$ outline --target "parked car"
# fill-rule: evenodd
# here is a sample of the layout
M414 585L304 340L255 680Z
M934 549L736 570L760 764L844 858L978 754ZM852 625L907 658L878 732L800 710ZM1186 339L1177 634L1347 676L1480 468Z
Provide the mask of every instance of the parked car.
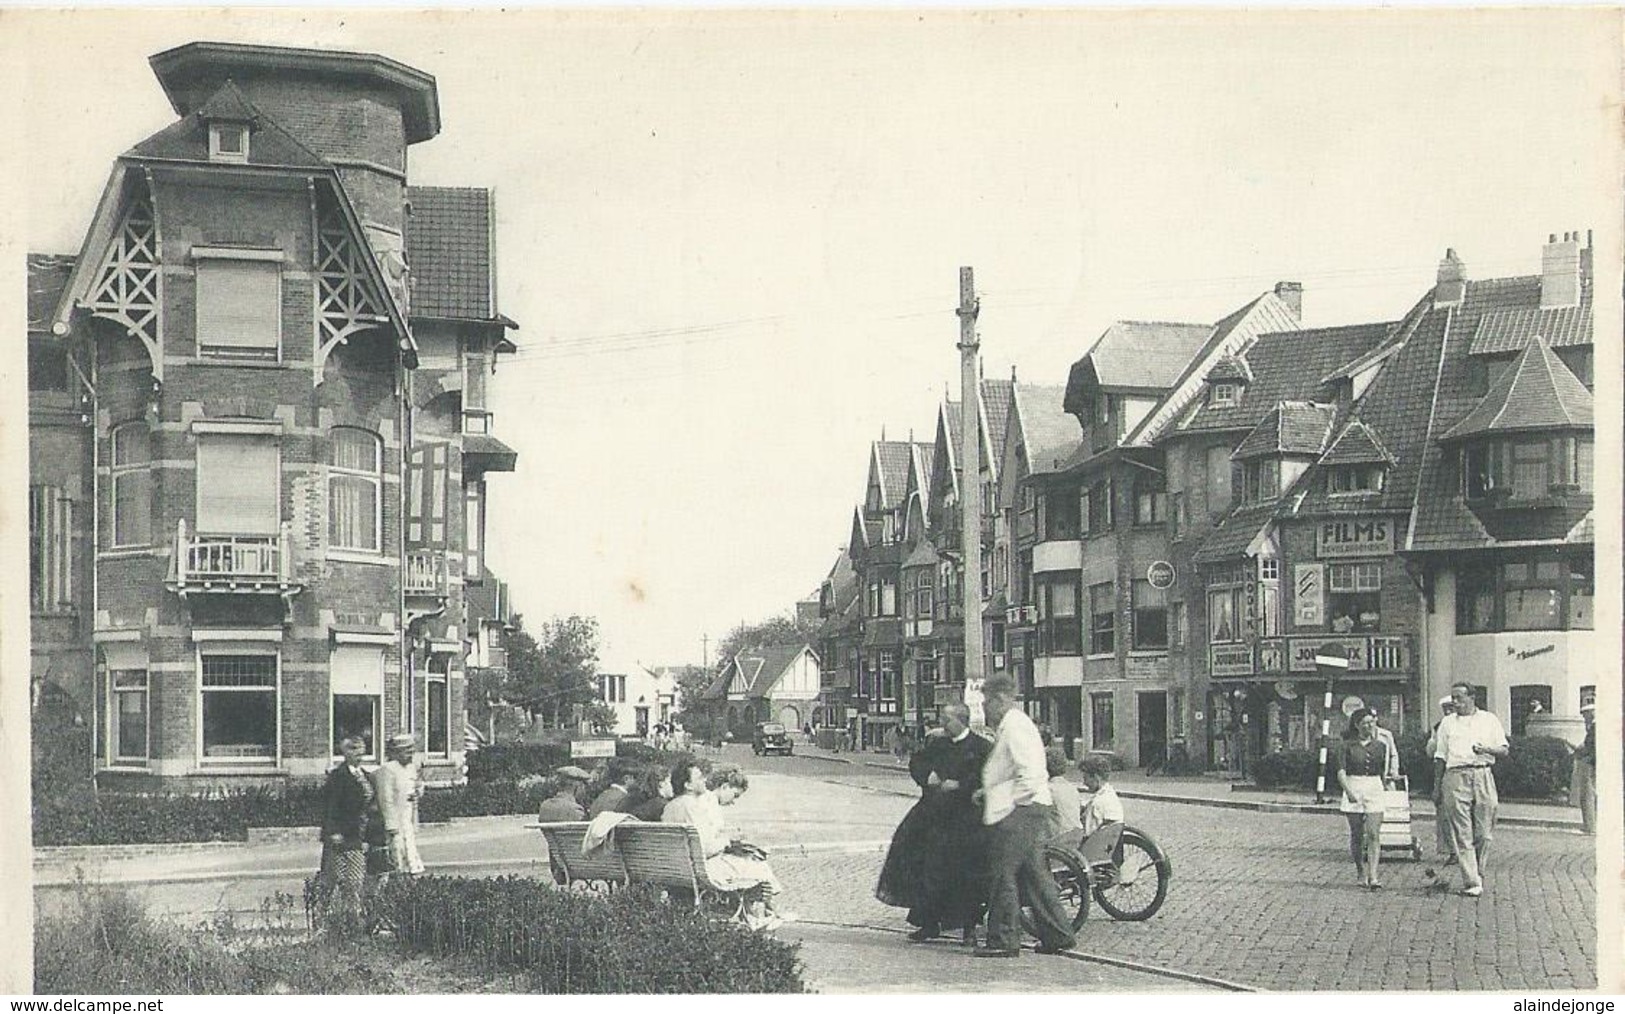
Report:
M793 754L793 745L784 725L777 723L758 723L755 727L752 740L753 751L759 756L771 753L781 753L787 756Z

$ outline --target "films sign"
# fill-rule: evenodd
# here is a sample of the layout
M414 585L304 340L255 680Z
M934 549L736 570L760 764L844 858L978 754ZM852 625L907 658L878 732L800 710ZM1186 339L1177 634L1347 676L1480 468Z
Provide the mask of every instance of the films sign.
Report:
M1353 517L1343 519L1327 520L1318 524L1316 531L1316 556L1322 558L1337 558L1392 555L1394 551L1394 521L1386 517Z

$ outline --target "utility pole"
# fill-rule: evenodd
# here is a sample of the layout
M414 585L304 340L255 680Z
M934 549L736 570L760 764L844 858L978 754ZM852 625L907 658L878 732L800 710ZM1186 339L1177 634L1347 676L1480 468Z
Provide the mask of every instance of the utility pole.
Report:
M962 519L962 599L963 605L965 704L971 711L972 722L980 719L982 702L983 660L980 571L981 539L981 506L979 424L979 342L976 327L979 305L975 292L972 267L960 267L960 304L957 311L960 322L960 338L957 345L961 360L961 434L959 495Z
M708 669L708 635L702 634L702 669Z

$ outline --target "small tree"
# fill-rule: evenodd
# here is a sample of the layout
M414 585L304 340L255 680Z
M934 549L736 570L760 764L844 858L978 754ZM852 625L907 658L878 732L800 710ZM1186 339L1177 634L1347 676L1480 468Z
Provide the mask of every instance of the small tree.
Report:
M507 639L509 668L507 691L510 700L526 708L534 716L551 716L551 726L558 727L577 705L587 705L597 699L598 625L594 617L572 616L547 620L534 636L524 629L522 616L514 617L514 630Z
M583 713L584 719L595 733L603 734L613 732L618 724L619 717L614 708L602 700L589 703Z
M718 646L719 665L724 665L740 652L759 650L768 646L811 642L816 636L816 632L822 621L815 618L802 619L791 613L784 613L753 623L741 623L726 635Z

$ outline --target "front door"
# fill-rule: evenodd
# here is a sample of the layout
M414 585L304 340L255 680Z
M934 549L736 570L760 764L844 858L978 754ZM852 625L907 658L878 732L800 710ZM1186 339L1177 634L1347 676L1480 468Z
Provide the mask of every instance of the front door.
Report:
M1159 765L1166 759L1167 729L1167 696L1164 691L1141 692L1137 695L1138 701L1139 765L1144 766Z
M636 735L643 737L647 736L649 731L649 725L650 709L646 706L637 706L635 709L635 727Z

